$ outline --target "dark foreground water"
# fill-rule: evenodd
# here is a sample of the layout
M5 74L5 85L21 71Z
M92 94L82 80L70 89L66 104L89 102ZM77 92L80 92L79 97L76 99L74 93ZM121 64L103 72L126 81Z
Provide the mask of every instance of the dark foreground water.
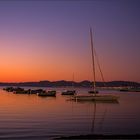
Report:
M55 88L57 91L57 97L45 97L43 98L36 95L23 95L8 93L1 88L0 91L0 139L27 139L32 140L51 139L60 136L76 135L83 134L140 134L140 93L130 93L114 91L101 91L101 94L107 93L114 94L120 96L119 103L108 103L78 102L68 101L69 97L61 95L62 88ZM79 93L86 93L88 89L77 89Z

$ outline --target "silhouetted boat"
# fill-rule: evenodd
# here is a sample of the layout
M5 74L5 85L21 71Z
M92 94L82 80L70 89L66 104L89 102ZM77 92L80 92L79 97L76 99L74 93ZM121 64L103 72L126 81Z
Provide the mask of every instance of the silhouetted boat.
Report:
M56 91L55 90L51 90L49 91L37 93L38 96L46 97L47 96L55 97L56 95Z
M13 92L14 90L14 88L12 87L7 87L2 89L8 92Z
M140 88L130 87L132 88L121 88L120 91L125 92L140 92Z
M77 92L74 90L65 90L67 91L63 91L61 95L73 95Z
M24 90L24 88L16 87L18 88L14 88L13 91L14 94L28 94L30 92L28 90Z
M8 92L13 92L15 94L29 94L29 90L24 90L24 88L16 87L17 88L11 87L7 87L2 90L6 90Z
M29 89L29 94L33 94L42 93L46 91L42 89L37 89L33 90Z
M92 90L91 90L89 91L88 92L88 93L95 94L99 93L99 91L95 90L96 91Z
M61 95L75 95L76 94L76 90L74 90L74 74L73 75L72 88L73 90L66 90L62 91Z

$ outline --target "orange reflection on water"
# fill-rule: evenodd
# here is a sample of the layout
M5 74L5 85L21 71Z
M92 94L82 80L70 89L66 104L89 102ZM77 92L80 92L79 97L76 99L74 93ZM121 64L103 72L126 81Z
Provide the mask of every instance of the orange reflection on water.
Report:
M7 93L6 91L0 90L0 105L2 110L7 112L7 113L11 115L13 114L22 115L26 118L27 116L29 117L46 116L53 113L54 112L61 112L62 114L67 110L67 106L68 108L71 106L71 102L70 104L65 104L65 98L61 98L61 96L53 97L46 97L44 98L36 96L38 95L34 95L16 94L11 93L13 92L9 92Z

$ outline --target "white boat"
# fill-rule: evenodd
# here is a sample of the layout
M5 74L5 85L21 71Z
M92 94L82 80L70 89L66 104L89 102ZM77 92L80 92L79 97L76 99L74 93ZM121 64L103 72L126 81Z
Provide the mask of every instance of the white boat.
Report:
M89 101L104 102L117 102L119 98L119 96L109 95L101 95L97 94L99 95L76 95L71 98L71 100L80 101Z
M104 101L102 102L107 101L117 101L119 97L117 96L112 95L100 94L96 94L99 92L96 90L95 75L95 61L94 63L95 59L95 48L93 48L93 43L92 34L92 30L90 27L90 32L91 46L91 50L92 54L91 52L92 58L92 64L93 68L92 66L93 78L93 90L91 91L89 91L89 93L93 93L94 94L78 95L79 94L74 95L71 99L73 100L80 101Z

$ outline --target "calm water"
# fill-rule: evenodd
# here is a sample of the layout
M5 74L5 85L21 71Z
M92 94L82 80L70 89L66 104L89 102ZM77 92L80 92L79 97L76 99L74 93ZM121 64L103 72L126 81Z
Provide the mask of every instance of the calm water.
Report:
M43 98L36 95L23 95L8 93L2 90L2 86L0 89L0 139L45 139L51 139L58 136L65 135L92 134L91 133L116 134L133 134L140 133L140 93L126 93L114 91L101 91L102 94L106 93L115 94L121 97L118 104L106 103L100 103L86 102L82 103L70 101L68 101L69 97L61 95L62 88L55 88L57 91L57 97L45 97ZM87 92L87 89L77 89L79 93Z

